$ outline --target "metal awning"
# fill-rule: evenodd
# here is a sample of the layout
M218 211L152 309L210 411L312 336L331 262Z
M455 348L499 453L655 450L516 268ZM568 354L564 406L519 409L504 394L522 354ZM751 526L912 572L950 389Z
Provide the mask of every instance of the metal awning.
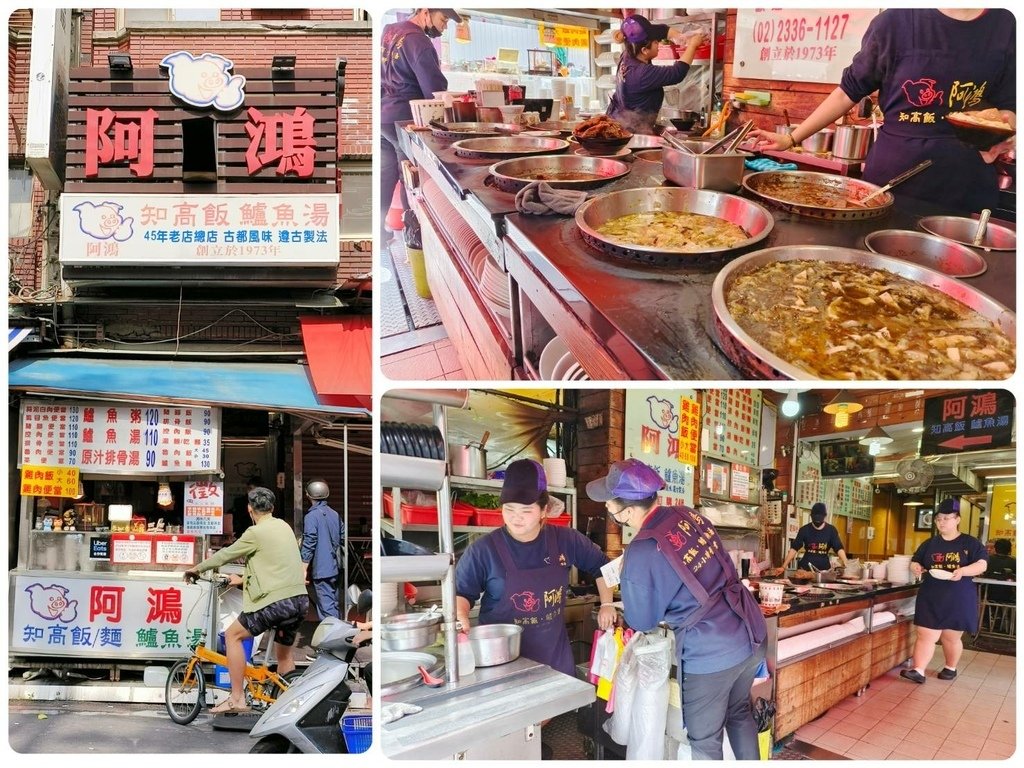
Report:
M315 392L308 369L305 365L237 362L196 362L160 359L148 360L48 356L13 360L9 367L9 388L33 393L103 399L256 408L324 415L328 421L341 416L369 417L367 409L326 404Z
M34 329L30 327L23 327L19 328L9 328L8 335L9 344L8 348L9 353L16 348Z

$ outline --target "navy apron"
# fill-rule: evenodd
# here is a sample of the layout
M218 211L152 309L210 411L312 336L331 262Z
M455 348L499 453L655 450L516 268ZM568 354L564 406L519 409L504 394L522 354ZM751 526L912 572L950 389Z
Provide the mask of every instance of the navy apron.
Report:
M508 623L522 626L524 630L521 637L520 655L551 667L570 676L576 675L564 619L564 609L569 583L569 564L559 552L557 537L546 525L538 534L544 538L547 551L546 566L523 570L515 565L504 528L495 537L495 549L505 568L505 591L500 601L480 616L480 624Z

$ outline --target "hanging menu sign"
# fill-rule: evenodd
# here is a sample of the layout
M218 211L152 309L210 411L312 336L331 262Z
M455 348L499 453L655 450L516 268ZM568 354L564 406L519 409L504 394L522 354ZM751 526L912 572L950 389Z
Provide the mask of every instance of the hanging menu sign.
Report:
M653 390L631 389L626 391L624 458L636 458L657 470L667 485L659 495L659 503L668 506L679 504L693 506L694 464L684 463L683 454L696 454L690 443L696 439L699 411L693 390Z
M948 394L925 399L923 421L924 431L921 441L920 456L976 451L1008 446L1012 441L1014 398L1010 392L1003 390L983 390Z
M186 482L184 492L184 532L190 534L221 535L224 528L224 502L223 483L219 481L198 480Z
M76 467L59 466L55 467L38 465L22 464L21 471L20 496L39 496L55 498L73 498L78 494L79 471Z
M209 473L219 470L221 414L218 408L195 406L120 406L102 402L72 401L65 403L25 400L21 409L21 443L18 466L77 467L81 472L109 474L180 473Z

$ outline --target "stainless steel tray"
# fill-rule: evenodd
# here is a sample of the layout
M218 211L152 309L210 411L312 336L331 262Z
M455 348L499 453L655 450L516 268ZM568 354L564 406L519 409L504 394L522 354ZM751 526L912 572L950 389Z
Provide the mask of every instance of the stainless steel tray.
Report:
M713 191L670 187L655 187L625 190L599 195L585 202L577 211L575 219L584 239L589 245L612 255L658 266L669 266L718 264L725 257L756 244L765 239L774 227L774 219L769 211L757 203L738 196ZM728 248L713 248L696 251L659 248L641 245L630 245L612 241L597 231L607 221L626 215L660 211L675 211L695 213L725 219L743 228L750 236L747 240Z
M536 138L517 136L513 137L490 137L466 139L454 143L452 147L459 156L470 158L497 158L562 153L570 147L569 142L562 139L552 138Z
M489 169L494 186L505 191L515 193L534 181L543 181L554 188L577 189L592 189L627 175L631 167L623 162L609 158L589 157L574 155L556 155L554 156L538 156L505 160L492 165ZM544 172L554 173L563 172L580 172L596 174L601 178L576 180L546 180L529 178L534 174Z
M882 269L936 289L958 300L993 322L1011 339L1016 339L1015 313L962 281L916 264L864 250L816 245L772 247L746 254L727 264L717 275L712 285L712 305L714 329L717 344L747 378L767 380L779 379L814 380L821 378L783 359L754 340L734 319L728 309L727 296L734 281L747 272L778 261L805 260L842 262Z
M548 120L535 124L530 127L539 130L553 130L565 133L570 133L582 122L581 120L569 121Z
M767 171L748 174L742 181L743 187L758 198L785 210L807 217L832 221L856 221L880 217L887 214L894 203L894 196L887 191L876 197L872 202L880 201L879 205L867 208L846 205L845 200L863 198L878 190L879 186L857 179L839 175L800 171ZM768 185L790 187L794 190L809 185L835 201L835 205L810 205L794 202L776 189L767 190Z
M455 140L477 137L511 135L517 134L523 129L520 125L509 123L468 122L440 123L436 122L431 124L432 135L440 139Z

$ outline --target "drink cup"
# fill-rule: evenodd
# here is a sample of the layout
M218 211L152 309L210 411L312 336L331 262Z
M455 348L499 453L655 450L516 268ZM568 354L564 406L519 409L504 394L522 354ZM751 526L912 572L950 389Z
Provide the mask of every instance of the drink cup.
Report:
M784 584L777 582L767 582L761 581L758 588L761 604L768 607L781 606L784 592Z

